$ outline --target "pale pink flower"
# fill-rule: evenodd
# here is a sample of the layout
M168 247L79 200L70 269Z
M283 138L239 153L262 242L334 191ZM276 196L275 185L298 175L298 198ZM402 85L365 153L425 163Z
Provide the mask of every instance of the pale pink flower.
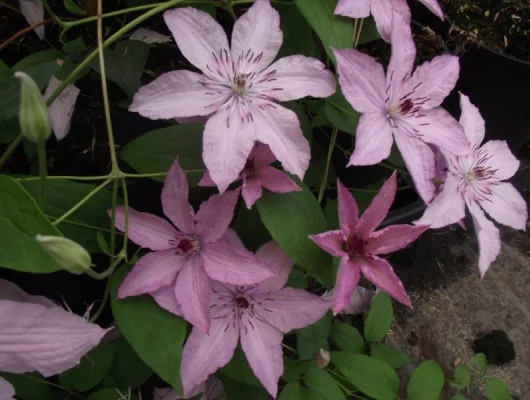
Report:
M287 174L269 165L277 160L268 145L258 143L251 152L243 170L238 177L242 180L242 197L248 209L250 209L262 195L262 187L272 192L279 193L287 193L302 190ZM216 186L207 171L201 179L198 186Z
M75 106L76 101L80 91L76 86L69 83L61 93L51 104L48 108L54 134L59 142L61 140L70 132L71 121ZM43 96L46 101L61 84L62 82L53 76L52 76Z
M461 157L446 154L448 173L441 192L428 207L417 224L428 225L432 228L438 228L459 222L465 215L466 205L472 216L478 240L480 253L479 260L479 268L482 278L499 253L501 246L499 231L483 212L485 211L497 222L515 229L525 230L528 216L526 201L511 184L503 181L513 176L519 168L519 161L514 157L505 141L491 140L481 146L485 133L485 125L478 109L472 104L467 96L460 94L460 101L462 112L460 121L473 147L473 151L470 155Z
M221 381L213 376L212 376L199 385L189 393L185 399L189 399L194 398L200 394L203 395L197 400L215 400L221 398L224 394L224 390ZM177 400L184 399L176 392L170 388L154 388L153 400Z
M208 332L210 321L210 313L208 307L208 299L211 284L210 279L226 283L244 285L256 284L274 275L269 269L250 252L243 248L231 246L226 236L235 235L228 227L233 218L234 210L240 191L228 191L221 195L215 195L202 203L196 215L188 200L188 183L184 172L176 160L168 170L161 196L162 206L165 214L171 221L175 227L165 220L152 214L142 213L129 208L128 217L128 236L133 242L152 251L139 260L120 286L118 297L122 298L149 293L164 308L178 315L182 314L186 320L204 332ZM125 227L125 210L119 206L116 215L116 227L123 231Z
M214 283L211 288L210 297L210 305L212 320L208 335L194 327L184 346L180 371L185 395L231 360L239 340L251 368L255 375L270 394L275 398L278 390L278 381L283 372L283 354L281 345L284 333L311 325L323 317L329 309L331 303L302 289L284 288L294 262L272 241L261 247L255 254L275 272L276 276L254 286L230 286ZM243 246L236 236L233 241L234 246Z
M253 4L245 14L236 21L232 34L231 47L223 29L209 14L190 7L179 8L164 12L164 18L181 52L202 74L184 70L174 71L164 74L148 85L141 88L134 97L130 110L152 119L164 119L211 115L206 123L203 139L203 160L221 193L238 177L256 140L267 144L286 170L298 176L302 179L309 164L310 150L308 142L303 135L296 114L276 102L293 100L308 96L319 97L329 97L335 90L335 78L320 60L299 55L285 57L271 64L280 49L283 39L278 12L271 5L269 1L258 1Z
M363 313L369 309L372 302L376 294L375 290L365 288L360 286L356 286L351 295L349 303L338 314L351 315L355 315ZM333 289L325 292L321 297L327 300L331 300L335 297Z
M7 381L1 377L0 378L0 400L15 400L15 391L12 385Z
M366 18L371 14L375 21L378 32L385 41L389 42L391 37L392 23L392 19L395 13L399 13L402 17L401 22L408 25L411 21L411 16L409 7L406 0L339 0L335 9L335 14L341 15L352 18ZM418 0L423 4L438 17L443 20L444 16L437 0Z
M23 15L30 26L36 25L44 20L44 10L43 5L41 0L34 0L36 1L28 0L19 0L20 9ZM43 24L34 29L34 31L41 40L43 40L45 35L45 28Z
M439 56L421 65L412 73L416 50L411 36L410 27L402 24L394 24L392 32L392 55L386 77L382 66L371 57L356 50L335 50L340 85L346 98L355 109L362 113L356 132L356 147L347 165L374 165L389 156L394 138L401 153L419 194L426 203L430 202L434 193L434 184L435 164L433 152L427 143L432 144L457 155L467 155L472 150L461 126L452 116L439 106L455 85L459 74L459 62L457 57L446 55Z
M98 345L107 331L81 317L66 311L51 301L41 296L31 296L24 292L17 286L10 282L0 279L0 371L19 374L36 371L46 377L54 375L70 369L79 364L82 356Z
M384 184L359 220L357 204L351 193L338 181L338 211L340 230L330 231L316 235L309 236L318 246L334 256L341 257L334 290L333 313L337 314L349 305L352 294L360 279L362 273L369 281L404 305L411 307L411 303L400 280L393 271L392 266L377 255L388 254L403 248L418 238L429 227L425 226L394 225L375 231L384 219L394 199L396 192L396 174L394 173Z

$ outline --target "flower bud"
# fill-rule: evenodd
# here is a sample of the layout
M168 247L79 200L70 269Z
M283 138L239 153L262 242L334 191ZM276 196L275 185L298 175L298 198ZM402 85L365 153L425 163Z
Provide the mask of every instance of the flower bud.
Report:
M84 273L91 269L92 262L90 254L79 244L69 239L58 236L49 236L37 235L36 239L42 247L61 268L73 274L79 275Z
M34 143L45 142L51 134L52 130L51 122L47 107L39 89L37 85L29 75L23 72L16 72L15 77L19 78L21 82L20 100L19 121L21 131L25 138Z
M319 350L315 352L314 359L315 364L320 368L325 368L330 362L330 354L327 350L320 348Z

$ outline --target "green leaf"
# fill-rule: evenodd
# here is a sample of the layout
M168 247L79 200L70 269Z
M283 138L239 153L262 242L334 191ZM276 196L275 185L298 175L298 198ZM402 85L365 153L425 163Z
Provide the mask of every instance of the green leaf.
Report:
M0 60L0 83L9 78L13 77L15 75L14 74L10 67L2 60Z
M225 375L229 378L233 380L245 383L254 385L261 386L261 384L255 376L250 367L247 360L245 355L239 346L238 346L231 361L224 367L220 369L220 372Z
M37 373L16 374L8 373L0 373L0 376L7 380L14 387L16 394L16 398L22 400L54 400L55 397L49 385L41 375Z
M63 44L63 50L66 54L71 55L75 55L79 53L82 53L88 50L88 49L82 37L80 36L76 38Z
M481 353L478 353L470 360L469 365L473 368L477 370L477 371L480 375L484 375L486 373L487 367L487 358L485 354Z
M121 390L117 388L105 388L91 394L86 400L137 400L137 397L133 394L126 391Z
M453 387L457 389L464 389L468 387L470 383L471 379L469 368L465 365L458 365L453 371L453 379L448 383Z
M295 0L294 2L302 14L318 35L329 58L335 63L335 58L331 49L351 48L353 43L353 25L350 19L334 15L334 10L336 6L337 0Z
M382 361L360 354L352 354L344 352L331 352L331 360L339 370L356 388L372 398L376 400L395 400L398 396L399 382L399 378L392 368Z
M373 17L363 18L363 27L359 39L358 44L364 44L379 39L380 37Z
M287 381L287 382L299 379L302 374L304 374L316 365L314 364L313 360L307 361L296 360L283 356L284 364L284 372L282 376L282 380Z
M169 127L151 131L128 143L123 149L120 154L121 158L127 163L141 173L155 173L167 171L174 160L178 157L181 167L185 170L190 186L195 186L198 182L206 169L202 161L202 133L205 126L201 124L186 124L182 125L174 125ZM164 178L160 177L155 179L162 182Z
M329 347L327 339L331 328L332 316L331 312L328 312L323 318L314 324L298 330L297 333L297 350L300 360L312 360L315 354L315 352L322 348L328 351Z
M514 400L510 394L509 388L506 385L506 384L499 379L495 377L486 377L484 381L484 391L488 400Z
M117 300L116 297L118 288L126 274L130 271L130 268L122 267L112 276L111 304L116 323L120 331L142 360L150 367L164 380L179 392L182 392L180 377L180 366L187 325L181 318L175 316L159 307L153 299L147 296L142 296Z
M60 269L35 240L36 234L61 236L60 232L51 224L37 206L34 200L22 186L12 178L0 175L0 266L24 272L39 273L50 273Z
M13 66L13 71L21 71L25 72L28 68L40 66L42 63L46 63L51 61L57 63L58 59L64 59L64 53L59 50L52 50L45 50L34 53L24 58L18 62Z
M249 250L254 252L265 243L271 240L271 236L261 221L259 214L256 207L249 210L243 205L238 209L232 224L232 228L235 229L244 244Z
M85 15L86 13L87 12L80 7L72 0L63 0L63 3L66 9L70 12L74 14L81 15Z
M307 372L304 378L306 384L310 395L313 400L337 400L346 399L344 394L334 379L326 370L318 368L313 368Z
M79 365L59 375L59 381L64 387L81 392L87 391L95 387L104 377L109 370L114 359L114 347L113 343L102 343L83 357Z
M451 396L451 400L468 400L467 397L464 396L459 394L457 394L452 397Z
M382 340L386 335L392 323L393 317L393 313L392 302L389 296L385 292L381 292L376 295L369 310L368 316L365 322L365 327L364 334L367 341L372 342L376 342Z
M331 257L317 246L309 239L309 235L323 232L327 230L326 222L318 202L309 188L302 183L297 182L303 191L282 194L266 192L256 205L263 223L271 235L284 251L294 259L301 268L317 277L327 286L331 286L332 280Z
M331 329L330 336L331 339L339 349L348 352L355 354L360 353L364 353L364 341L361 335L358 330L354 327L348 324L336 321L334 321Z
M18 118L13 118L5 120L0 120L0 144L7 144L12 142L18 135L21 132Z
M316 141L311 148L311 162L306 173L304 177L304 183L308 186L315 189L320 188L324 171L325 171L325 165L327 161L327 151ZM333 184L335 183L337 178L336 173L332 164L330 163L328 175L328 183Z
M360 118L360 113L354 110L350 104L345 98L339 88L332 96L327 99L324 107L324 111L327 118L335 127L344 132L354 135Z
M115 350L115 355L113 363L105 377L104 382L104 387L116 387L125 390L129 388L137 388L151 376L153 372L141 359L127 342L121 338L113 342Z
M104 255L112 256L107 242L105 238L102 233L98 231L96 235L96 237L98 244L99 248Z
M432 360L427 360L420 364L414 371L407 385L407 400L438 400L440 396L444 383L444 374L438 363Z
M307 400L308 398L304 392L305 388L302 387L298 381L291 381L283 388L279 396L279 400Z
M286 284L286 286L300 289L306 289L308 285L308 279L306 274L297 268L293 268L289 276L289 278Z
M221 375L221 379L226 396L227 400L266 400L270 399L270 397L263 387L242 383L238 381L233 380Z
M409 363L412 361L410 357L404 353L396 349L391 348L385 345L378 343L371 343L370 347L371 355L372 357L380 360L386 363L395 369L399 368L404 365Z
M297 7L293 5L287 6L283 5L277 8L280 15L281 26L284 39L282 45L278 54L278 58L293 55L303 55L311 57L317 56L318 50L313 39L313 32L311 27L306 20Z

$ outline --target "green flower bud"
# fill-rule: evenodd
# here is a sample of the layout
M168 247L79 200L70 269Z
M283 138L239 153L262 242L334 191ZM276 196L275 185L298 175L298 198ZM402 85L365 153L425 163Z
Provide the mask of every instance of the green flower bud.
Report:
M16 72L15 77L19 78L21 82L19 121L21 131L25 138L34 143L45 142L51 134L52 130L51 122L47 107L39 89L37 85L34 81L28 74L21 72Z
M58 236L49 236L37 235L36 239L42 247L61 268L73 274L79 275L85 273L92 268L91 255L79 244L69 239Z

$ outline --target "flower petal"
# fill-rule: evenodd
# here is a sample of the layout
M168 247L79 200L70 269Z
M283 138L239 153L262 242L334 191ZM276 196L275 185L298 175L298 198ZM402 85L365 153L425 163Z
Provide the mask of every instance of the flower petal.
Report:
M269 270L265 264L258 259L250 252L246 250L238 248L234 248L223 242L204 244L201 249L201 256L206 272L211 279L227 284L238 285L252 285L263 281L275 275Z
M19 0L20 10L30 26L40 23L44 20L44 10L43 6L42 1L38 0L33 1L29 0ZM44 24L34 29L34 30L40 40L44 40L45 30Z
M143 28L139 28L133 32L129 38L129 40L134 40L141 41L145 43L150 44L170 43L173 41L169 36L163 35L153 30Z
M283 373L283 354L281 345L283 338L283 334L277 329L267 323L255 318L250 318L246 312L242 317L240 331L241 345L251 368L258 379L273 398L276 398L279 379Z
M172 248L170 242L174 239L177 232L168 222L161 218L149 213L138 212L129 207L128 212L128 238L132 241L140 246L154 251L167 250ZM116 213L115 224L116 228L123 232L125 229L125 211L123 206L117 206ZM107 212L111 215L111 209Z
M20 374L33 371L37 371L47 377L63 372L79 364L81 357L97 345L101 340L107 331L94 324L87 322L84 318L68 312L59 307L48 307L38 304L14 302L7 300L0 300L0 371Z
M0 400L15 400L14 395L15 397L15 391L12 385L6 380L1 377L0 378Z
M382 65L376 62L372 57L353 49L347 49L339 50L335 49L333 51L337 61L337 69L339 76L338 80L342 91L345 97L355 110L362 113L371 112L381 112L385 107L385 92L386 88L385 79L385 74Z
M401 249L413 242L423 233L429 228L428 226L394 225L373 233L370 237L367 245L365 245L365 251L370 254L388 254Z
M271 102L264 101L255 106L253 110L254 123L256 135L256 139L270 146L271 150L280 162L285 170L303 179L305 173L308 167L310 158L310 149L308 141L303 135L297 116L294 112Z
M353 196L349 190L337 179L338 203L338 215L340 228L343 233L347 236L356 231L359 222L358 215L359 213L357 204Z
M54 134L58 140L61 140L69 133L71 124L72 115L74 111L76 101L80 91L76 86L69 84L62 92L52 103L48 108ZM46 101L62 82L52 76L43 96Z
M235 208L239 195L239 190L229 191L211 196L210 198L202 203L195 217L196 225L196 233L201 237L201 242L205 243L216 242L224 235L233 218Z
M178 316L182 316L181 306L178 304L175 293L175 280L167 286L161 288L154 292L150 293L150 294L160 307L173 314Z
M205 187L215 187L216 185L214 181L212 180L210 175L208 171L206 171L201 178L198 184L198 186Z
M261 143L257 143L251 153L249 157L253 162L255 168L260 168L268 165L276 161L276 158L268 145Z
M407 15L403 15L398 13L393 13L392 21L391 40L391 56L386 77L388 88L390 92L386 94L392 99L392 103L399 101L398 99L403 95L403 84L410 76L412 72L416 54L416 48L412 36L410 25L410 12L407 11ZM391 1L382 1L390 5Z
M336 315L348 306L353 292L355 288L358 284L361 276L360 273L361 271L359 262L356 260L349 259L348 255L341 258L338 269L336 281L334 289L333 306L333 314Z
M355 148L347 166L356 165L373 165L378 163L387 158L390 154L393 142L392 130L387 118L379 111L377 112L369 112L362 115L357 126L355 140Z
M393 17L397 14L403 17L396 24L410 24L410 10L405 0L372 0L371 5L371 12L374 18L378 32L386 42L390 42L392 39L392 35Z
M314 58L308 57L301 55L294 55L282 58L271 65L261 73L257 79L261 79L252 86L254 90L265 94L278 101L287 101L296 100L305 97L310 96L318 98L325 98L330 96L335 92L336 86L335 76L326 67L322 62Z
M193 256L188 261L177 277L175 288L174 288L177 301L180 304L183 317L196 328L204 332L208 332L210 324L209 302L210 288L209 279L202 264L202 260L200 256Z
M174 281L176 276L186 263L186 259L182 256L176 255L173 249L168 250L152 252L140 258L131 271L126 277L120 287L118 293L118 298L122 299L131 296L135 296L147 293L152 293L163 287L170 285Z
M283 34L280 28L280 18L278 13L271 5L269 1L255 1L245 14L236 21L232 32L231 45L231 51L235 66L238 73L250 73L260 71L267 67L275 58L283 42Z
M485 167L495 171L494 179L502 180L509 179L516 173L520 166L520 162L513 154L505 141L492 140L487 142L480 148L479 153L486 153L488 158L482 163Z
M341 311L340 314L349 315L355 315L360 314L368 310L375 295L376 291L371 289L367 289L358 285L355 288L351 296L348 306ZM332 290L323 294L321 298L328 299L333 298L334 294L333 288Z
M188 200L188 196L189 190L186 176L179 163L177 158L170 167L167 173L161 195L161 200L164 213L181 232L188 234L195 232L194 215L194 211Z
M318 234L310 235L309 238L318 246L330 254L334 256L340 257L346 254L343 248L344 247L345 239L344 233L340 230L336 230L334 231L329 231Z
M257 178L252 178L250 179L244 179L241 192L244 201L248 209L251 209L256 202L262 195L262 190L261 181Z
M199 116L212 114L231 97L231 91L223 92L219 93L210 89L206 86L200 83L207 79L202 75L190 71L180 70L165 73L161 75L152 82L147 85L140 88L134 96L133 101L129 108L129 111L136 112L145 117L152 119L164 119Z
M370 6L371 0L339 0L336 6L334 13L336 15L340 15L352 18L364 18L370 16Z
M439 4L437 0L418 0L434 14L443 20L444 16Z
M496 221L504 225L520 230L525 230L528 218L527 205L525 200L512 184L505 182L500 182L489 187L492 193L490 197L479 202L480 206Z
M467 202L467 205L472 216L479 246L479 267L481 278L483 278L490 266L495 260L499 254L501 249L501 243L499 231L491 221L485 216L484 212L480 209L479 205L474 202Z
M256 171L256 176L260 181L262 186L268 190L272 192L279 193L287 193L295 191L301 191L302 189L285 173L273 167L269 166L265 166Z
M463 127L465 133L473 148L478 148L484 139L485 135L485 122L480 113L477 107L470 102L469 97L459 92L460 98L461 115L459 122Z
M269 241L261 246L256 253L256 257L266 265L275 275L256 285L256 287L250 291L253 293L268 293L280 290L284 287L288 280L289 275L296 262L284 252L277 243L273 241Z
M213 69L217 69L217 61L221 55L228 57L230 62L228 39L222 27L207 13L191 7L185 7L169 10L164 13L164 20L171 32L182 54L188 60L196 67L206 74L210 73L208 66ZM206 115L204 114L194 114L197 115Z
M411 301L404 288L402 283L393 270L392 266L385 260L378 257L363 257L360 262L363 275L371 282L399 302L412 309Z
M33 295L28 294L15 284L9 281L0 278L0 300L8 300L12 301L30 303L39 304L48 307L57 307L57 305L51 300L43 296Z

